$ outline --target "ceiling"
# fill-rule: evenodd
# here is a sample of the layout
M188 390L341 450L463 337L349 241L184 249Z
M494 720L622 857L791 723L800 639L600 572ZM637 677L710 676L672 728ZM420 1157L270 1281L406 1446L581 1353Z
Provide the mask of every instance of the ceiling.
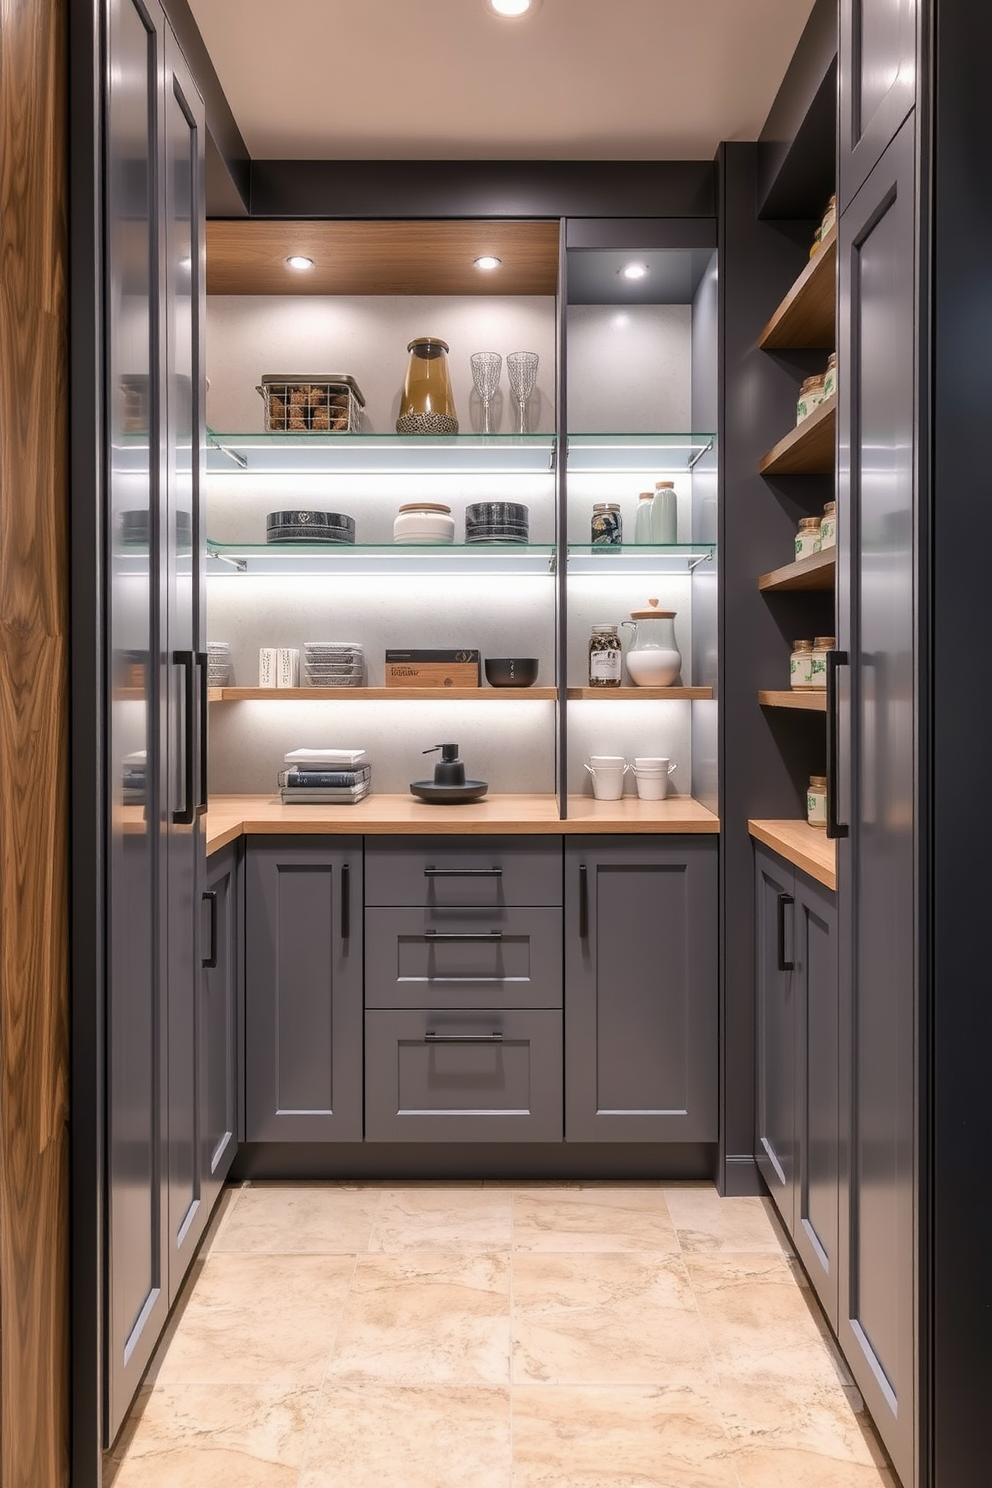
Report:
M477 0L237 0L188 0L252 159L499 159L628 160L711 159L719 142L757 138L814 0L542 0L536 12L519 20L498 20Z

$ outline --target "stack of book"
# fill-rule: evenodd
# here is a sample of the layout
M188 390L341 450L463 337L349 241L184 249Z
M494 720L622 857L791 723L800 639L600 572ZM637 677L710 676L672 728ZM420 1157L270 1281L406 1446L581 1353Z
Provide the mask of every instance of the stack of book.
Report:
M286 804L355 804L369 794L371 786L371 767L364 749L301 749L288 752L284 757L286 768L279 773L278 780L282 802Z

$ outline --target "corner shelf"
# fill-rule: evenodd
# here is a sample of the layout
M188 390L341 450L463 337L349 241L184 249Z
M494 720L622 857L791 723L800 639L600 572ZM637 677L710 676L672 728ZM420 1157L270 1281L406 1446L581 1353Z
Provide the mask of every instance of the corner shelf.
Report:
M675 686L661 687L639 686L622 686L618 688L574 687L567 688L567 697L569 701L583 700L606 701L629 700L681 701L709 700L714 697L713 687L697 686Z
M758 702L763 707L769 707L826 713L826 690L813 690L809 691L785 689L786 690L762 690L758 692Z
M498 702L508 700L537 701L556 701L559 694L556 687L496 688L485 686L473 688L351 687L318 687L272 688L228 686L208 690L208 702L266 701L297 702L329 701L342 702L390 701L465 702Z
M821 552L791 563L761 575L758 580L758 590L765 592L803 591L829 591L834 587L836 567L836 556L834 546Z
M759 464L758 470L760 475L833 474L835 467L835 437L837 397L835 392L800 424L769 450Z
M800 348L834 350L836 335L836 286L837 228L836 224L823 240L818 252L812 257L759 336L757 346L765 350Z

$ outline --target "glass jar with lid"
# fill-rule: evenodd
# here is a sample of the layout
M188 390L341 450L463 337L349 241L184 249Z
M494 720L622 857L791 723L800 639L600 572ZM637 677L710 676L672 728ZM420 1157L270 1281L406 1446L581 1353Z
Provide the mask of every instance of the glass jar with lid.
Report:
M797 425L810 416L824 399L824 392L825 374L820 373L806 378L801 385L799 397L797 404Z
M797 561L810 556L821 550L821 538L820 534L821 522L820 517L804 517L799 519L795 540L795 557Z
M417 337L408 344L409 362L396 426L397 432L404 434L453 435L459 432L459 422L456 414L447 361L448 344L437 336Z
M818 776L810 776L807 792L807 819L810 826L817 828L825 829L827 822L826 795L827 791L827 784L826 777Z
M836 544L836 501L830 501L824 504L823 514L820 523L820 545L822 551Z
M619 502L601 502L594 504L591 522L591 544L595 547L610 547L622 545L622 518Z
M826 654L836 647L836 639L832 636L814 637L812 656L812 687L818 689L826 689Z
M603 624L592 625L588 651L588 681L591 688L616 688L621 685L622 671L622 647L617 624Z
M812 660L813 642L809 639L796 639L793 644L793 648L790 659L790 686L795 689L808 689L812 687Z

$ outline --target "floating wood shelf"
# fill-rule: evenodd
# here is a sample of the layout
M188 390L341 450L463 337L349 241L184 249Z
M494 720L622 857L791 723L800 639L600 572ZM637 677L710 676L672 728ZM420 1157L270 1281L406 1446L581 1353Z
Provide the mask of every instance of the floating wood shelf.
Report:
M759 704L764 707L785 708L826 713L826 691L816 690L807 691L796 689L784 689L786 690L759 691L758 696Z
M390 701L416 700L421 701L471 701L494 702L509 700L554 701L558 697L557 689L552 687L504 688L481 687L477 688L337 687L262 688L232 686L209 690L208 699L215 702L254 701L321 701L328 700L341 702Z
M748 827L750 835L830 889L836 890L836 843L826 837L825 830L814 828L802 819L788 820L749 820Z
M833 350L836 344L836 294L837 228L835 224L823 241L819 250L811 259L759 336L758 346L766 350L792 348L803 348Z
M758 467L760 475L833 474L835 465L836 394L832 394L808 417L780 441L764 457Z
M676 687L623 686L618 688L606 688L586 687L568 688L567 693L568 700L595 700L599 701L632 700L707 700L713 698L713 689L709 687Z
M765 592L788 591L829 591L833 588L835 579L835 548L831 547L826 550L783 566L760 576L758 582L758 589Z

